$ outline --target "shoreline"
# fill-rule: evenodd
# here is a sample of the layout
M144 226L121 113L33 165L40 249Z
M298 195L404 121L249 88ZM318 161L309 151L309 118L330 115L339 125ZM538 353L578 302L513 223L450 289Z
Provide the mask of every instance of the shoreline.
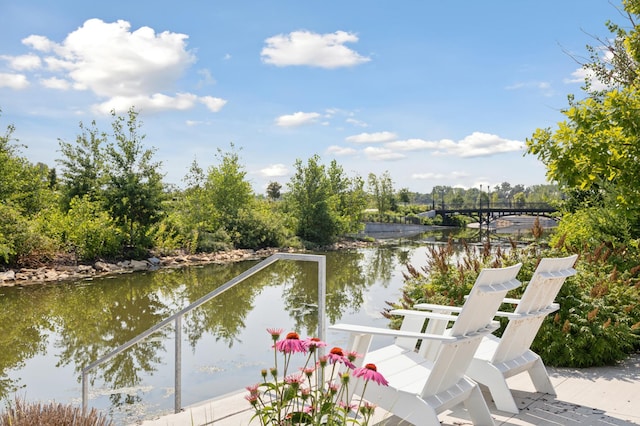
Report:
M151 256L143 260L135 260L131 259L114 262L100 260L90 263L81 263L72 265L52 263L48 265L34 268L24 267L9 268L0 272L0 287L18 287L43 284L63 283L102 277L113 275L173 268L181 268L200 265L213 264L225 264L251 260L260 260L277 253L307 252L307 249L281 248L268 248L264 249L235 249L218 252L189 254L181 253L164 256ZM354 241L342 241L321 248L319 250L328 251L367 247L378 244L377 242Z

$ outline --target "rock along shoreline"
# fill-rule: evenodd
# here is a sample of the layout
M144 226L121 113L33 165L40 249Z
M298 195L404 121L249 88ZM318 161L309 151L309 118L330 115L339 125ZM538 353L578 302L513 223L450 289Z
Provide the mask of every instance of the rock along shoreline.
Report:
M166 256L152 256L143 260L125 260L114 263L101 260L92 263L72 265L52 265L34 268L17 268L0 271L0 287L25 286L39 284L69 282L111 275L147 271L153 271L164 268L180 268L208 264L223 264L251 260L258 260L266 258L276 253L289 252L305 252L305 250L286 248L269 248L257 250L240 249L211 253L183 254L177 254ZM324 251L329 251L364 247L368 247L376 243L360 241L343 241L321 249Z

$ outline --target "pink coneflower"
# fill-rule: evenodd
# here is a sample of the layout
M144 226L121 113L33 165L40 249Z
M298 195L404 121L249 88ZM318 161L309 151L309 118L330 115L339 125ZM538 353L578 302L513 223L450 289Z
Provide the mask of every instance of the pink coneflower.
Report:
M307 352L307 348L303 341L301 341L298 334L294 332L287 333L286 339L276 342L275 345L276 349L281 352L289 354L290 353L300 352L305 353Z
M249 391L250 395L253 396L257 396L259 393L258 388L259 390L259 384L254 384L256 385L248 386L247 385L246 390Z
M249 394L250 395L246 395L245 398L252 406L256 406L258 401L258 396Z
M303 375L301 374L295 373L297 374L292 374L285 377L284 379L285 383L292 385L299 385L304 383L305 379Z
M316 337L312 337L314 338L307 338L304 342L310 352L312 352L317 348L321 347L325 347L328 345L327 344Z
M363 405L359 408L361 414L366 415L364 416L369 416L373 414L377 406L367 401L365 401Z
M326 367L326 366L328 363L328 356L324 355L325 356L321 356L318 361L318 365L321 367Z
M315 368L311 367L306 367L308 368L301 368L301 370L306 377L309 378L310 378L315 371L316 371Z
M353 377L361 377L368 381L374 381L380 385L387 386L388 382L381 374L377 372L377 368L374 364L368 363L364 367L356 368L353 372Z
M283 329L267 328L267 332L270 334L271 334L273 341L276 342L279 338L283 331Z
M355 351L348 351L346 355L348 359L352 362L356 360L356 358L362 357L362 355L361 355Z
M351 404L347 404L343 401L339 401L338 404L341 407L347 410L348 411L354 411L358 408L358 404L353 403Z
M334 364L339 362L344 364L348 367L353 369L355 366L344 354L341 348L337 347L333 347L328 355L329 361Z

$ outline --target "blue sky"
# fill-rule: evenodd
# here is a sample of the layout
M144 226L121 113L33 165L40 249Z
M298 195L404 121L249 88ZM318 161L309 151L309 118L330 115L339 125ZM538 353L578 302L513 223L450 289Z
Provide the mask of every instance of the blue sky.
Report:
M592 0L396 1L245 1L72 1L0 0L0 130L13 123L25 157L55 167L59 155L58 139L72 142L80 132L78 124L96 121L100 130L110 131L110 109L123 114L132 105L140 112L146 146L155 148L167 183L180 185L194 159L204 168L217 164L216 150L228 151L233 142L255 191L262 194L270 180L282 183L285 191L297 158L305 162L316 153L326 165L335 158L349 176L389 173L396 187L427 194L436 185L476 187L508 182L527 186L546 183L544 166L532 155L523 156L525 140L538 128L555 127L571 92L580 98L584 77L572 56L587 57L586 44L597 45L594 36L608 38L605 21L626 22L617 9L619 1Z

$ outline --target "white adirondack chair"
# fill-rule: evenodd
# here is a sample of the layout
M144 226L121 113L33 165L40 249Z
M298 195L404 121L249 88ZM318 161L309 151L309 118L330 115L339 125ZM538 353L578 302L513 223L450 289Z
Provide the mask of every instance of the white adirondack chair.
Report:
M554 301L565 280L576 273L574 265L578 255L563 258L545 258L541 260L525 290L520 300L508 299L504 302L517 304L513 313L497 313L506 317L510 320L501 338L491 335L484 338L467 372L470 377L487 386L498 409L512 413L518 413L517 406L505 379L526 371L530 376L536 391L553 395L556 394L543 362L539 356L529 349L546 316L560 308Z
M544 364L538 355L529 349L545 317L560 308L554 301L566 278L575 274L574 265L578 255L574 255L563 258L542 258L520 300L507 298L503 302L517 305L514 312L498 312L496 316L504 316L510 320L501 338L491 335L484 337L467 371L467 375L477 382L487 386L498 409L515 414L519 411L506 381L510 377L525 372L529 374L536 391L556 395ZM427 309L433 312L446 313L454 313L458 311L427 304L418 304L413 307L419 309Z
M330 329L351 332L347 349L366 355L355 362L359 366L370 363L376 364L377 370L389 381L389 386L368 385L363 398L415 425L439 426L438 414L460 403L464 403L474 424L481 425L495 425L478 385L467 377L465 373L483 337L495 331L498 325L493 319L503 299L508 291L519 286L520 282L515 278L522 264L518 264L507 268L488 268L481 271L459 315L455 316L415 310L395 310L390 313L404 316L401 330L342 324L332 325ZM445 324L453 322L450 332L445 335L422 331L426 320ZM422 347L431 341L437 342L437 354L432 362L415 349L415 344L418 340ZM373 335L396 336L394 343L376 350L369 351ZM362 382L357 379L352 393L362 396Z

